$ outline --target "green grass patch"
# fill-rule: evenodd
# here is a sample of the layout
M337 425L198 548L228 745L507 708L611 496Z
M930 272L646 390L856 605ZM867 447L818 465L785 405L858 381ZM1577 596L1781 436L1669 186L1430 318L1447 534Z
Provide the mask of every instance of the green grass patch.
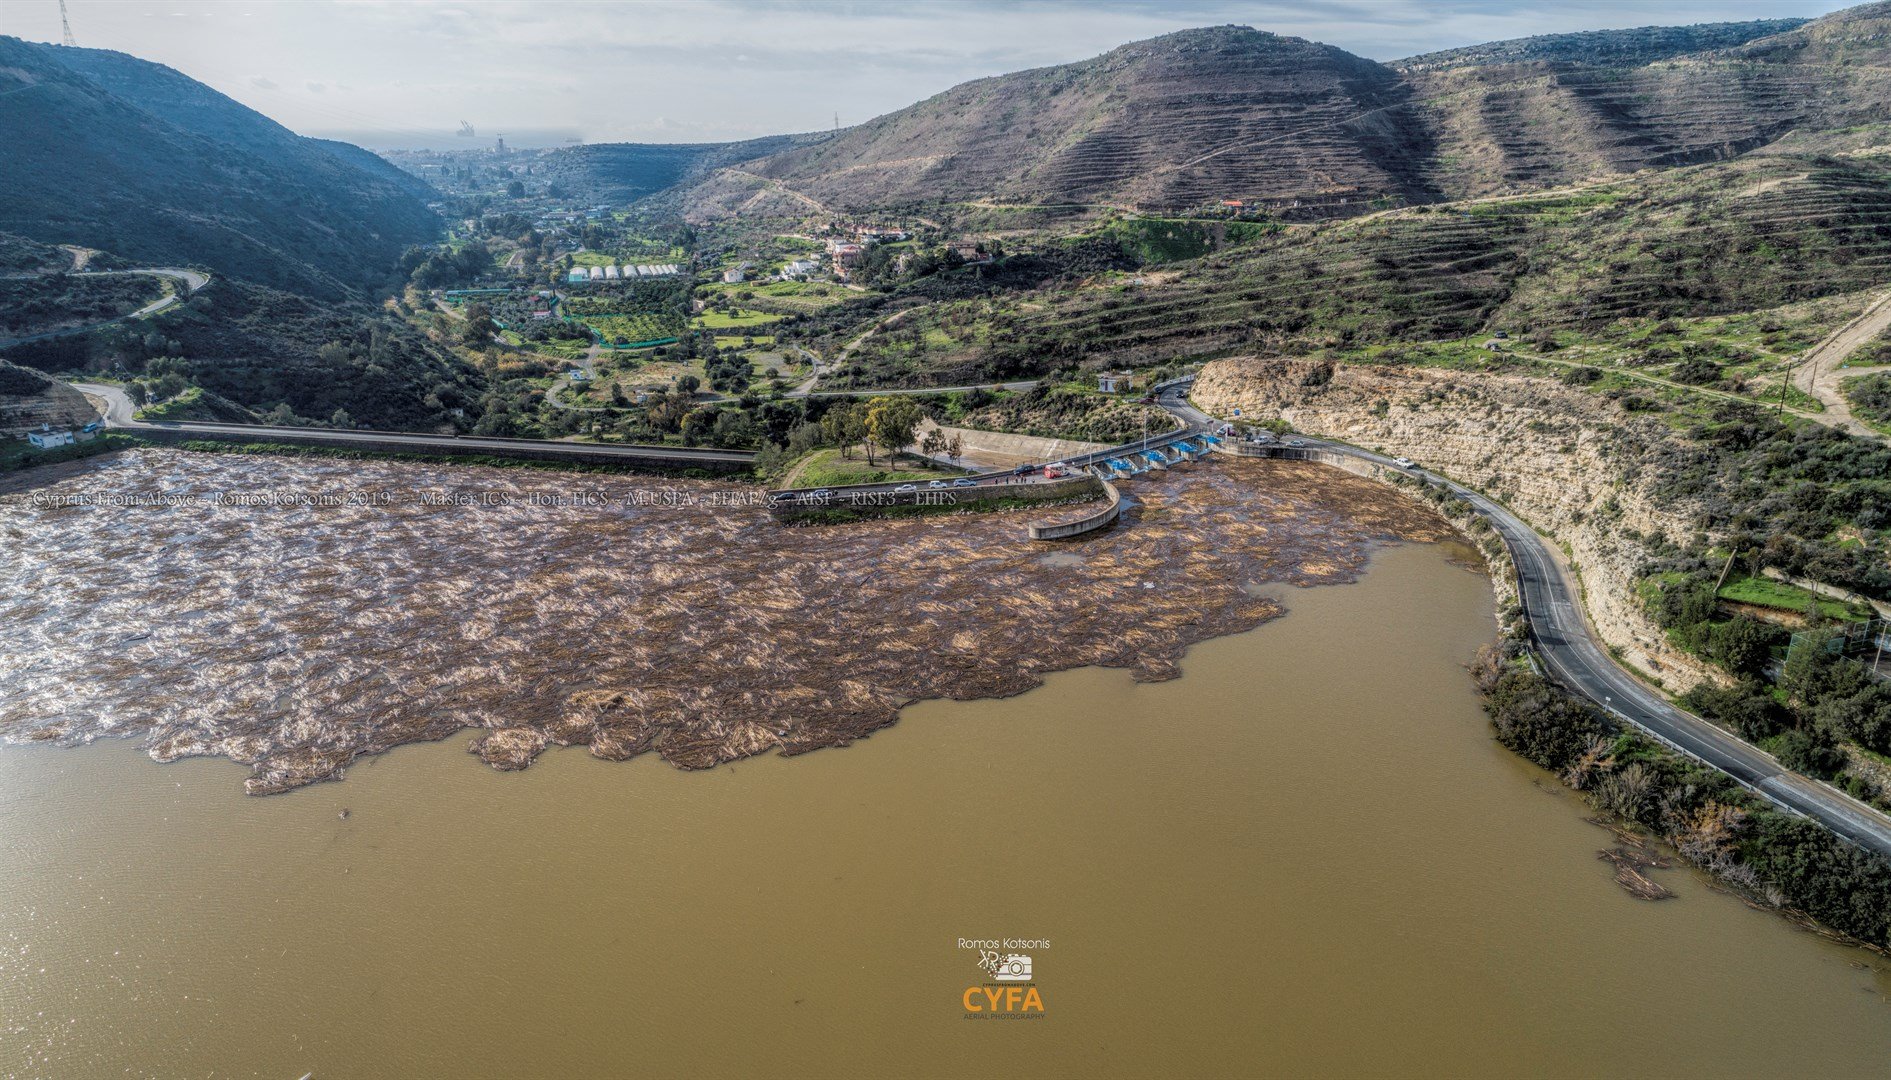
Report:
M948 479L965 474L920 465L911 459L904 459L897 468L890 468L883 455L876 457L877 465L869 465L863 453L856 449L854 458L842 458L840 450L831 448L813 451L799 467L793 484L798 487L823 487L892 482L923 482L932 479Z
M701 329L717 329L740 328L767 325L781 320L784 316L779 314L751 310L739 309L733 313L711 310L707 310L698 315L692 322L692 326Z
M1815 613L1822 617L1854 621L1869 618L1868 614L1840 601L1827 598L1790 584L1761 577L1746 577L1729 581L1717 594L1721 600L1799 613Z

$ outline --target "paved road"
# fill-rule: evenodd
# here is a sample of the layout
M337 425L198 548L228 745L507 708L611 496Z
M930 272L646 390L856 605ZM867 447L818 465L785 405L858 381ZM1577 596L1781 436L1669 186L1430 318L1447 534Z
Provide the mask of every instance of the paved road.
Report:
M1452 490L1483 513L1504 539L1516 566L1530 632L1540 658L1559 682L1630 724L1745 783L1779 805L1822 822L1835 833L1868 850L1891 857L1891 818L1829 786L1791 772L1763 751L1699 717L1678 708L1613 662L1592 634L1577 598L1580 594L1569 569L1553 556L1549 544L1515 514L1482 494L1428 471L1413 471ZM1396 469L1395 460L1331 440L1305 438L1308 448L1334 451ZM1207 420L1205 414L1164 394L1162 404L1192 426Z
M391 445L421 453L489 453L501 456L528 450L537 455L569 456L574 460L593 460L601 457L636 462L701 463L723 465L748 465L755 455L748 451L625 444L605 444L473 436L460 437L400 432L365 431L259 425L189 422L151 422L136 420L134 407L121 388L104 384L74 383L74 388L105 401L107 427L136 431L176 431L220 437L237 437L264 442L279 438L344 446Z
M163 277L177 282L178 288L171 293L130 313L111 319L0 342L1 348L88 332L113 324L147 317L173 306L205 286L210 280L209 276L197 271L181 268L146 268L133 270L96 272L90 271L75 271L73 277L96 277L138 275Z

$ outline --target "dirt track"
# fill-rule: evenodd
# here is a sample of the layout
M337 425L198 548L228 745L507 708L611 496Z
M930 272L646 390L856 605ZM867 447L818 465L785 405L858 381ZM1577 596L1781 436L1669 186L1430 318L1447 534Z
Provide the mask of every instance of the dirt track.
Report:
M1883 436L1856 419L1840 388L1840 383L1846 378L1861 374L1866 369L1844 368L1845 361L1861 347L1881 336L1891 324L1891 292L1887 292L1869 305L1862 313L1807 352L1793 378L1795 386L1820 400L1825 410L1822 422L1860 436L1881 440Z

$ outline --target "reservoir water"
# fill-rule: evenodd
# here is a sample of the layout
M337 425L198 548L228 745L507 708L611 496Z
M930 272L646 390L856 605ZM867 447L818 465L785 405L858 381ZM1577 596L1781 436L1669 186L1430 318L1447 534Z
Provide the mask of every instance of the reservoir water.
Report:
M1827 943L1678 869L1654 873L1679 899L1648 904L1623 894L1594 853L1612 842L1574 796L1494 743L1462 667L1493 632L1489 584L1436 543L1383 547L1356 584L1274 589L1286 617L1190 648L1175 681L1136 683L1125 670L1072 669L1015 698L913 704L895 726L848 747L686 773L649 756L621 764L554 749L523 773L497 773L466 754L463 736L359 760L344 780L259 799L240 795L244 767L209 757L159 766L123 740L76 748L0 746L0 1077L263 1077L709 1075L1269 1075L1564 1076L1891 1075L1891 975L1882 959ZM1044 1011L1004 1023L967 1019L965 991L989 980L960 940L1009 939L1031 958Z

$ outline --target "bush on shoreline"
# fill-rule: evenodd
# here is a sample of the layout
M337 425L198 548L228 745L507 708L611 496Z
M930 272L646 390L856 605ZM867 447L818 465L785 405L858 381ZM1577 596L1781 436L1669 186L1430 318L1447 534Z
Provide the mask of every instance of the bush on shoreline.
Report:
M1891 946L1891 861L1850 845L1816 822L1788 815L1746 791L1725 774L1696 763L1619 726L1614 721L1517 662L1500 647L1487 647L1472 668L1499 741L1520 755L1556 773L1598 808L1656 832L1691 862L1770 904L1798 911L1854 939L1882 949Z

